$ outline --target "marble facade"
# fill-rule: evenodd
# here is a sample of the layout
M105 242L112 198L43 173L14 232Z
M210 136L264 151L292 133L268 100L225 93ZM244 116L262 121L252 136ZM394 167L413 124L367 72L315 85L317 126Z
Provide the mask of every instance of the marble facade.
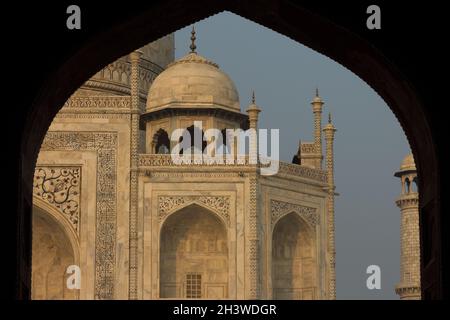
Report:
M165 143L168 151L174 143L163 139L178 128L188 128L195 121L202 121L205 129L256 128L258 110L254 100L249 108L249 115L241 112L237 91L231 79L214 63L192 51L181 59L174 61L174 41L170 35L110 64L83 85L66 103L53 121L43 142L36 167L34 186L33 267L33 299L335 299L334 268L334 189L331 135L335 127L328 127L327 164L323 169L321 114L322 102L317 94L313 102L315 121L315 143L303 144L296 155L297 163L280 163L279 172L272 176L260 175L261 163L252 164L247 160L239 164L174 164L170 155L158 152ZM66 290L64 264L79 264L81 271L81 288L73 292Z

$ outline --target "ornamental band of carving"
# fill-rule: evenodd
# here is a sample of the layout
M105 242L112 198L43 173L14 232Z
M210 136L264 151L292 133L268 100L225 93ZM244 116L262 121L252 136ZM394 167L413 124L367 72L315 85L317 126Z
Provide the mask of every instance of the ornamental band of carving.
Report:
M307 143L302 143L301 146L301 150L302 154L312 154L316 152L316 147L315 143L309 142Z
M165 172L161 172L142 169L140 167L139 171L139 175L151 178L164 179L168 180L172 179L187 178L233 178L237 177L241 178L246 176L246 173L240 172L179 172L175 171Z
M176 164L174 163L170 154L139 154L138 165L141 167L147 167L170 166L176 167L185 166L218 166L222 167L239 166L246 166L251 165L249 162L248 156L238 156L235 162L231 164L227 164L225 157L223 163L217 163L214 158L210 158L206 155L187 157L190 161L187 163L182 163Z
M110 86L112 90L121 91L126 94L130 95L131 69L131 63L127 57L123 57L106 66L91 78L90 80L86 82L84 86L93 88L100 87L105 84ZM140 85L140 93L145 96L151 84L158 74L162 72L163 68L152 62L143 58L140 63L139 73Z
M54 132L49 131L44 139L41 148L42 151L51 151L58 150L73 151L88 150L97 152L97 179L96 202L96 228L95 251L95 299L114 299L114 287L116 248L116 179L117 133L113 132Z
M229 225L230 213L230 196L158 196L158 216L160 223L166 217L170 214L178 210L179 208L184 207L192 203L198 203L212 210L221 216L228 226Z
M131 105L129 97L113 96L73 96L67 100L63 107L62 111L64 112L68 109L113 109L115 110L120 109L129 110Z
M81 172L81 167L77 166L37 166L35 170L33 186L33 195L38 198L43 200L59 211L68 221L74 230L78 235L79 229L79 223Z
M300 205L272 199L270 202L271 214L271 221L272 225L277 221L283 216L292 212L296 212L312 227L313 227L319 224L319 216L316 212L315 208Z

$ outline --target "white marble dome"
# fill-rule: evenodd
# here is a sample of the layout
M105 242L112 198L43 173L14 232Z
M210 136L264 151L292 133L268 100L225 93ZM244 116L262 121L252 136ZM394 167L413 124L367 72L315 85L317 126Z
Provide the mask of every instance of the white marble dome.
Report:
M194 52L191 52L182 58L168 65L167 69L160 73L153 82L149 90L146 108L147 112L151 112L170 107L183 108L219 108L236 112L240 112L239 95L233 82L227 74L220 70L219 66Z

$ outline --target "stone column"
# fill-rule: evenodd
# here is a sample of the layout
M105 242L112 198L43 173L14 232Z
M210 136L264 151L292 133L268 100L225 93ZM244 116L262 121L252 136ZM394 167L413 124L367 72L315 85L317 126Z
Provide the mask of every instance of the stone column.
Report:
M137 255L138 245L137 221L138 201L138 157L139 135L139 119L140 115L139 104L139 90L140 86L139 69L139 63L142 52L138 51L135 51L130 54L131 68L131 77L130 81L131 87L131 121L130 126L131 130L130 141L130 194L129 199L130 203L129 222L129 299L132 300L137 299L137 263L138 259Z
M327 222L328 232L327 236L328 240L328 258L329 262L328 283L328 299L336 300L336 287L335 264L335 234L334 211L335 185L334 182L334 137L336 130L331 121L331 116L330 114L328 123L323 130L325 134L326 146L326 168L328 185L327 208Z
M260 265L261 261L261 246L259 237L258 196L258 184L257 173L250 173L249 178L250 198L248 212L248 230L246 233L246 240L247 246L246 253L248 264L248 269L246 273L249 278L249 290L247 299L254 299L252 300L260 299L261 295L261 269Z

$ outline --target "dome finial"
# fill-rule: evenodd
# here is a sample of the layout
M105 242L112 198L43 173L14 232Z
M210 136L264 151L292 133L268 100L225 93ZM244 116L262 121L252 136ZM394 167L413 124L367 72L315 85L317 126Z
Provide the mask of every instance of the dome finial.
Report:
M196 47L197 49L195 42L196 38L196 34L195 29L193 24L191 34L191 46L190 44L191 53L196 53Z
M319 91L318 87L316 87L315 92L315 96L318 97L319 97Z
M252 94L252 104L255 104L255 100L256 102L255 97L255 92L253 89Z
M331 124L332 122L331 111L328 116L328 123Z

